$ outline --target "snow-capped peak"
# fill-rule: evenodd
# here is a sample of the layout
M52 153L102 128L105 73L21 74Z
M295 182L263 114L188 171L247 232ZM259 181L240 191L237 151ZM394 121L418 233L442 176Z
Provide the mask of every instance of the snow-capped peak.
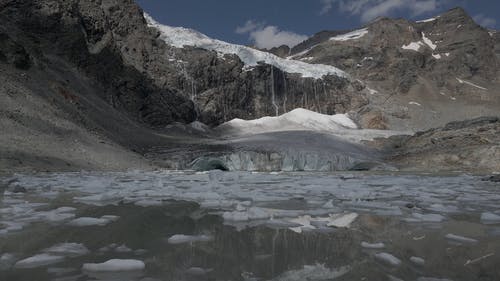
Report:
M284 59L272 54L241 45L232 44L219 40L213 39L201 33L191 29L180 27L173 27L160 24L147 14L144 14L149 26L157 29L160 33L160 38L170 45L179 48L186 46L192 46L208 50L215 51L220 54L233 54L239 57L246 67L256 66L260 61L276 67L287 73L296 73L300 74L304 77L319 79L327 75L334 75L347 78L348 74L338 68L331 66L319 64L309 64L304 62L288 59Z

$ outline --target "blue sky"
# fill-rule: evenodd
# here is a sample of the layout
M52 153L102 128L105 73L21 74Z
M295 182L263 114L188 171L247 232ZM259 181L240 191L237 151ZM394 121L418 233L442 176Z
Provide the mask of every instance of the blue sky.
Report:
M234 43L245 44L251 44L265 48L283 44L293 45L313 34L322 30L341 30L357 28L372 19L379 16L402 17L412 19L424 19L435 15L457 6L461 6L482 25L494 29L499 29L500 21L500 1L496 0L137 0L138 4L148 13L160 23L173 26L181 26L195 29L211 37Z

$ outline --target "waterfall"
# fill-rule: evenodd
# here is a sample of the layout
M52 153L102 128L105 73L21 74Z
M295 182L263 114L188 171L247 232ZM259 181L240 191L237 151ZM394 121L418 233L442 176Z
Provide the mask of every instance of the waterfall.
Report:
M276 103L275 91L274 74L274 68L271 64L271 88L272 100L272 104L275 110L275 116L278 116L279 114L279 108L277 104Z
M200 114L199 109L196 103L197 94L197 90L196 83L195 79L188 73L185 62L184 62L180 60L176 59L175 54L171 54L172 58L169 60L174 61L175 61L175 65L177 69L180 69L179 73L181 73L184 80L182 83L182 88L185 93L187 88L188 89L190 90L186 91L189 93L189 99L193 102L195 109L196 116L196 120L198 119Z
M286 76L285 72L282 72L284 87L284 93L283 108L283 112L286 113L287 111L286 105L287 99L287 87Z

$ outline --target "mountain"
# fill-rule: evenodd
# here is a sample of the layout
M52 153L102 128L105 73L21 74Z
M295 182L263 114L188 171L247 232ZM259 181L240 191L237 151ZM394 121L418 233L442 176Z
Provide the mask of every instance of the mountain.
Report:
M467 119L487 115L497 115L500 103L499 83L500 83L498 47L498 33L481 27L461 8L456 8L434 18L413 22L403 19L380 18L360 29L347 34L328 37L320 35L310 38L315 43L305 42L306 49L292 50L290 55L293 59L315 63L334 65L347 72L355 79L361 79L370 90L369 103L362 111L361 122L365 126L382 123L391 128L420 130L443 125L448 122Z
M461 9L454 9L438 17L421 22L412 22L401 19L379 19L357 30L320 32L292 49L278 48L269 52L217 40L190 29L160 25L131 0L88 1L74 0L34 0L30 1L0 0L0 126L0 166L10 170L51 170L148 168L160 166L187 168L193 160L217 157L231 160L235 167L249 167L244 162L253 157L260 159L259 167L285 167L284 161L298 161L294 168L349 169L363 161L381 164L382 155L358 143L336 137L342 130L335 133L309 129L292 132L263 132L253 137L233 136L223 129L236 124L234 119L284 120L288 125L300 108L315 118L312 122L325 121L325 115L345 116L359 128L360 132L348 132L364 139L395 134L391 132L376 132L365 129L389 129L407 133L442 126L447 122L498 114L500 108L498 91L500 37L498 33L480 27ZM315 144L324 149L308 149L309 138L316 138ZM286 147L297 149L292 157ZM281 164L266 165L270 159ZM273 119L268 116L285 116Z

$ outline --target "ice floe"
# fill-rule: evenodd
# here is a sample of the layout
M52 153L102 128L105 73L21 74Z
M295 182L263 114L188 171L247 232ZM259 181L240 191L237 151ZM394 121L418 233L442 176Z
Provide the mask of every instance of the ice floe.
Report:
M412 217L410 218L405 218L404 220L408 222L422 222L437 223L442 222L445 218L445 217L439 214L426 214L416 213L412 213Z
M363 248L370 249L381 249L385 248L385 244L380 242L376 243L374 243L362 242L361 245Z
M74 257L85 255L91 252L82 244L80 243L61 243L48 248L43 250L43 252L51 254Z
M411 258L410 256L410 261L417 265L423 266L425 264L425 260L423 258L412 256Z
M384 253L379 253L375 254L375 258L389 265L394 266L399 266L402 264L401 260L391 254L383 252Z
M480 218L481 222L488 224L499 223L500 223L500 215L498 215L494 213L489 212L485 212L483 213L482 213Z
M68 225L80 227L93 226L104 226L112 222L116 221L119 217L110 215L105 215L107 216L102 216L101 218L85 217L80 217L75 219L68 222Z
M145 264L143 261L131 259L112 259L102 263L85 263L82 268L84 271L99 272L111 272L132 271L139 271L145 269Z
M54 264L61 262L65 259L65 257L60 255L55 255L43 253L44 254L40 254L27 258L23 259L15 263L14 267L17 268L33 268Z
M455 242L472 243L477 243L478 241L478 240L462 236L453 234L448 234L444 237L450 240L457 241Z
M214 239L212 238L214 237L207 235L188 235L178 234L172 236L167 240L169 244L180 244L198 242L208 242Z

